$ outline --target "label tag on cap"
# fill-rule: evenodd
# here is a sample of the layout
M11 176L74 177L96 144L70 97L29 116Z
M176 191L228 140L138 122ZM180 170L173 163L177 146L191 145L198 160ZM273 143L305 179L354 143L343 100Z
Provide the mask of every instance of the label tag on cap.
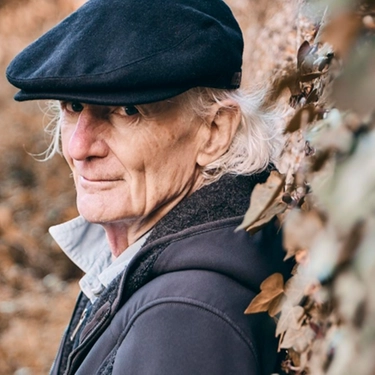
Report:
M233 74L231 81L231 85L238 87L240 86L242 74L241 72L237 72Z

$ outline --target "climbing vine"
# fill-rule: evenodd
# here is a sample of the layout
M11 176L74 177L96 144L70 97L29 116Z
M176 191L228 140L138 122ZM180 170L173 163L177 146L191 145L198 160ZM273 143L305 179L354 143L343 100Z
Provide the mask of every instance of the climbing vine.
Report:
M252 195L250 207L241 226L253 233L276 215L283 229L286 259L293 257L296 262L292 277L285 282L280 274L273 274L261 284L261 291L245 310L247 314L267 311L277 322L275 335L279 338L279 350L284 349L287 354L281 369L288 374L347 374L370 375L375 374L375 135L375 1L312 1L301 4L301 11L318 16L309 20L311 27L310 41L304 40L298 50L295 69L283 75L275 84L274 95L278 96L288 88L289 102L294 111L285 129L285 145L278 172L272 172L266 183L257 186Z

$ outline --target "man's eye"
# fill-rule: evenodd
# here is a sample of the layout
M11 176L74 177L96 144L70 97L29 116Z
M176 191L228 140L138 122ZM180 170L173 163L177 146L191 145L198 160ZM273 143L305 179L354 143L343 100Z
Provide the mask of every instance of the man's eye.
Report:
M132 105L129 105L125 106L119 107L118 112L122 115L131 116L135 115L139 113L138 109L134 106Z
M72 102L70 106L72 111L75 112L81 112L83 109L84 108L82 104L78 102Z
M64 108L69 112L74 112L78 113L83 111L84 107L80 102L75 101L73 102L61 102L62 108Z

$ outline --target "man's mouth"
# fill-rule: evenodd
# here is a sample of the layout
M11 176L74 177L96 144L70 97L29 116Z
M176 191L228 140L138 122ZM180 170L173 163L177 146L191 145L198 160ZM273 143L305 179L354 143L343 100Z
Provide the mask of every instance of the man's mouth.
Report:
M115 183L123 180L122 178L102 176L98 177L94 176L84 176L80 175L78 179L79 184L83 187L106 185L114 184Z

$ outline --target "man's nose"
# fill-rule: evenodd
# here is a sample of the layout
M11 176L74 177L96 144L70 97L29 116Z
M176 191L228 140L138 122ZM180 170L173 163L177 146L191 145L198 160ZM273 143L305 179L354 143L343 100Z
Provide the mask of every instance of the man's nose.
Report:
M108 147L104 138L105 131L103 132L104 125L105 120L101 118L87 108L84 108L78 118L73 132L70 137L68 148L69 155L76 160L83 160L94 157L105 157L108 151Z

